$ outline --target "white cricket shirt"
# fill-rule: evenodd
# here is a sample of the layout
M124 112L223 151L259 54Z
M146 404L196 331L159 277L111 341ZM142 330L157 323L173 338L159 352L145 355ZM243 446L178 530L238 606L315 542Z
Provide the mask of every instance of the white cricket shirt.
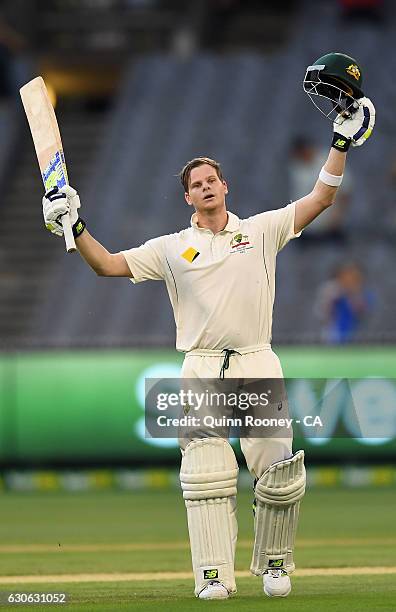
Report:
M176 349L185 352L195 349L213 349L236 348L271 343L272 313L275 294L275 278L276 256L289 240L297 236L294 232L295 202L283 208L261 213L242 220L229 211L226 228L214 235L211 230L198 227L195 213L191 219L191 227L176 233L153 238L139 247L122 252L133 275L132 282L137 283L147 280L165 280L173 310L177 329Z

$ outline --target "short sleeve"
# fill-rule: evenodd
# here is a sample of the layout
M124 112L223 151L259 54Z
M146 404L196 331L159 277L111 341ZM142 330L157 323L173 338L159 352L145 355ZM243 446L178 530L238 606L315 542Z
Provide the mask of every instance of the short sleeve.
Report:
M131 279L132 282L137 283L147 280L164 280L164 269L163 265L164 257L164 235L150 240L138 247L123 251L121 251L124 256L133 276Z
M300 236L301 232L296 234L294 231L295 209L295 202L293 202L282 208L258 214L250 218L255 223L259 225L262 231L266 234L267 238L271 241L275 248L276 252L280 251L290 240Z

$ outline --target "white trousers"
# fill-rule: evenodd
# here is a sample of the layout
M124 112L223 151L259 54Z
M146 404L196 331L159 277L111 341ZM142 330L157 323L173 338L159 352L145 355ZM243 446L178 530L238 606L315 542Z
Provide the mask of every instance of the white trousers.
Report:
M283 373L279 359L269 345L235 348L240 354L233 353L229 358L229 367L224 372L225 378L244 379L266 379L283 378ZM240 443L249 470L254 478L260 478L267 468L275 462L287 459L292 456L292 437L289 430L286 437L241 438ZM215 351L199 349L187 353L184 360L181 377L186 378L218 378L224 361L225 353L221 351ZM182 453L189 440L181 439L180 444Z

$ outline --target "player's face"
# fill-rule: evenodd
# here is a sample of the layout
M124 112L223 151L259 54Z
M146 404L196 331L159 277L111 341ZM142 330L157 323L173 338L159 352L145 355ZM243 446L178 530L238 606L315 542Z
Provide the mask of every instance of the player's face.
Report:
M225 202L225 196L228 192L226 182L221 180L218 176L216 170L208 164L204 164L191 170L189 185L189 191L184 195L188 204L193 206L198 212L211 211L223 207Z

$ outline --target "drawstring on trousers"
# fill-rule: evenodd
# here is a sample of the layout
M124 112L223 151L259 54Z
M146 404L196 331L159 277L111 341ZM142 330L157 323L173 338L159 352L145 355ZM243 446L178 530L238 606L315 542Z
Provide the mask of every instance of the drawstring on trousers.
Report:
M233 349L222 349L225 354L222 365L220 371L220 379L224 381L225 374L225 370L229 369L229 361L230 357L232 354L236 354L240 355L242 354Z

